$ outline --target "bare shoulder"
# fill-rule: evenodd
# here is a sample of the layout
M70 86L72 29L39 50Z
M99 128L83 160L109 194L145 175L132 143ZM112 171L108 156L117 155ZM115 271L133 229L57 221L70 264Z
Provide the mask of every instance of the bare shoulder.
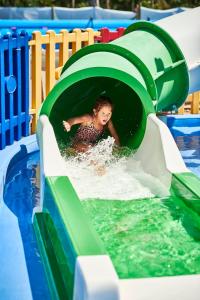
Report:
M90 114L86 114L82 116L83 123L86 124L93 122L92 121L92 116Z

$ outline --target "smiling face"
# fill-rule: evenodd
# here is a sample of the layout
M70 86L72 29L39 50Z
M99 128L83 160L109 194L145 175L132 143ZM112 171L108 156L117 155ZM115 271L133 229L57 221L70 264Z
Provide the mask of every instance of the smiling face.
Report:
M96 122L100 125L105 126L108 122L110 119L112 115L112 107L108 104L109 105L105 105L101 107L98 111L94 109L93 112L94 110L94 115Z

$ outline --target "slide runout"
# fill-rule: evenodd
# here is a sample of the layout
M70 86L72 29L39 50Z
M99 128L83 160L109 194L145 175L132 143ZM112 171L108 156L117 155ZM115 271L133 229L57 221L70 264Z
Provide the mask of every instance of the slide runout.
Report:
M60 174L58 169L60 165L64 166L64 160L62 163L62 158L58 147L53 129L47 116L41 116L39 122L39 129L47 133L43 135L43 142L46 147L39 147L42 149L41 153L44 164L44 176L48 181L48 185L52 182L57 182L54 180L59 180L63 181L64 188L53 186L54 192L50 202L47 205L47 200L42 202L43 204L43 210L46 209L50 212L51 216L56 215L52 212L56 210L49 207L54 203L54 206L58 206L58 198L61 206L66 204L70 193L67 187L66 172L64 169L60 170ZM142 150L143 146L145 148L150 142L149 138L153 135L158 143L152 142L153 151L149 144L148 151L148 155L157 157L157 152L160 152L159 156L162 163L163 164L162 169L158 168L154 176L160 177L160 174L166 173L168 177L163 182L169 189L171 185L171 179L175 176L170 171L170 159L173 160L173 156L170 157L166 149L170 148L175 149L177 165L177 170L173 165L173 170L176 174L181 171L184 174L191 174L185 166L176 147L174 140L172 138L163 144L164 138L169 130L154 114L150 114L147 123L148 130L146 130L145 136L141 147L136 154L140 160L147 159ZM75 293L80 295L80 286L82 286L81 281L85 282L86 286L84 287L87 291L87 283L89 286L94 284L94 276L91 284L90 280L89 271L85 266L88 264L84 262L91 258L91 268L93 269L93 262L97 259L95 266L97 266L100 258L100 264L102 267L104 257L106 257L105 264L108 259L107 253L105 249L104 255L97 256L83 255L76 255L76 263L74 266L74 271L75 277L73 277L74 287L77 292ZM115 287L113 299L118 299L116 295L119 295L119 289L121 289L121 280L116 272L112 262L110 261L109 265L112 265L111 272L109 268L108 274L112 273L113 283L110 285ZM151 169L155 172L154 163L152 158L152 164L147 166L149 173ZM52 166L57 167L57 172L54 168L54 174L57 174L56 178L52 176ZM49 166L49 161L48 157L54 157L53 163ZM78 209L73 209L75 219L79 219L76 213ZM60 217L66 222L70 219L64 215ZM66 190L66 192L62 192L59 197L58 196L61 190ZM146 166L146 161L144 160L142 165ZM69 231L68 226L66 226L66 231ZM77 204L81 201L77 198ZM81 207L81 215L84 214ZM85 234L81 235L85 240ZM147 202L152 199L146 199ZM174 184L172 186L172 187L174 191ZM79 256L81 260L77 260ZM56 191L58 187L58 194ZM70 237L73 238L74 234ZM98 285L98 279L97 281L97 287ZM135 281L133 285L135 287ZM197 181L199 180L195 177Z

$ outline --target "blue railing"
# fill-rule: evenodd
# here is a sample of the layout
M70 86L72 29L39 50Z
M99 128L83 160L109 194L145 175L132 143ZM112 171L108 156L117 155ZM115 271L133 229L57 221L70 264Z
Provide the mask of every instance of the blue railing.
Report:
M23 32L19 34L6 35L0 38L0 149L4 149L6 145L11 145L15 140L18 141L24 136L29 136L29 62L28 34Z

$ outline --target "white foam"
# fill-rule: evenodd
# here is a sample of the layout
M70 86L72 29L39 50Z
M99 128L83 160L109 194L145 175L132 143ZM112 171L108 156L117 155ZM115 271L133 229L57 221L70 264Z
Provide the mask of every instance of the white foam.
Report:
M134 159L134 154L127 156L120 157L112 154L113 153L114 139L110 137L100 142L86 153L79 154L75 157L65 157L67 173L80 199L91 199L96 198L103 199L126 200L154 197L155 196L167 196L169 193L159 180L149 174L145 173L142 169L140 162Z

